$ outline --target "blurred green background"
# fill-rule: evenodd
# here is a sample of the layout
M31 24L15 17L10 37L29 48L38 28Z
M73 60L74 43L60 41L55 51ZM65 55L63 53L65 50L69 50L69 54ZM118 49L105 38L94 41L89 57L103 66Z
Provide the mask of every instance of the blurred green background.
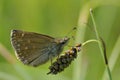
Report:
M93 28L91 17L89 11L90 8L93 8L93 13L97 26L98 31L104 40L106 44L107 50L107 56L109 60L110 58L110 67L113 79L114 80L120 80L120 48L120 0L67 0L14 0L0 0L0 80L110 80L104 77L105 65L103 60L99 49L97 44L95 43L91 43L83 47L83 53L81 52L76 60L67 68L64 71L57 75L46 75L46 74L49 70L48 68L50 64L50 62L47 63L36 68L31 67L24 65L16 59L13 48L12 47L10 41L10 31L13 29L18 29L28 31L36 32L49 35L55 37L64 37L73 27L77 26L82 27L81 24L89 24L89 26ZM81 28L81 30L78 29L76 41L76 43L81 42L83 42L89 39L96 39L95 34L91 29L87 28L86 27L84 32ZM85 39L83 40L79 40L79 38ZM74 42L71 44L74 45Z

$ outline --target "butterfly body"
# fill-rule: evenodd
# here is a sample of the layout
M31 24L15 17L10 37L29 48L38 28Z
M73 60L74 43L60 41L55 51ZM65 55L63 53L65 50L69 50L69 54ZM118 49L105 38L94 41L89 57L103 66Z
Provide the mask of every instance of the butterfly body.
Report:
M46 63L46 62L54 57L58 56L62 51L65 45L69 40L70 39L66 37L62 39L58 39L45 35L37 33L32 32L28 32L19 30L12 30L11 33L11 42L15 51L16 57L22 62L27 65L34 66L36 66Z

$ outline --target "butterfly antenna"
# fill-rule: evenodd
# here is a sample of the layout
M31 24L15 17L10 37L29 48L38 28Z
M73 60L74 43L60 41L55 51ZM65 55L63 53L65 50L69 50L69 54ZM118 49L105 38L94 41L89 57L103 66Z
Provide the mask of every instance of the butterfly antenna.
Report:
M73 31L77 29L77 27L73 27L66 35L66 36L70 35Z

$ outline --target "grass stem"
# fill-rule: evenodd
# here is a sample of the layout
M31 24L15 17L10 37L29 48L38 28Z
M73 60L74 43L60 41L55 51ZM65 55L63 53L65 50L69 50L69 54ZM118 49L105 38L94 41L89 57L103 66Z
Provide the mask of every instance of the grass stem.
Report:
M103 56L103 60L104 60L107 71L108 72L109 80L112 80L112 78L109 66L108 67L108 63L106 55L105 45L103 40L101 40L101 38L98 33L97 28L93 14L92 8L91 10L90 8L90 13L92 20L95 32L96 36L96 37L99 41L98 45L102 56Z

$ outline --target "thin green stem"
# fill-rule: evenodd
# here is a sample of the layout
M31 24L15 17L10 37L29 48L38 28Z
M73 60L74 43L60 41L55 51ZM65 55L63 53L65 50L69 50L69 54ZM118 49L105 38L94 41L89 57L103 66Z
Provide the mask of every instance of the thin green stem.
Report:
M104 41L102 40L101 39L98 33L95 21L92 13L92 9L90 9L90 13L93 23L96 36L97 39L99 40L98 45L100 49L100 51L103 57L104 62L105 62L108 74L109 78L109 80L113 80L112 79L111 73L109 68L107 59L106 54L106 49L105 52L103 48L105 48Z
M93 39L89 39L91 40L88 40L83 43L82 42L82 46L84 46L89 43L92 42L98 42L100 41Z

